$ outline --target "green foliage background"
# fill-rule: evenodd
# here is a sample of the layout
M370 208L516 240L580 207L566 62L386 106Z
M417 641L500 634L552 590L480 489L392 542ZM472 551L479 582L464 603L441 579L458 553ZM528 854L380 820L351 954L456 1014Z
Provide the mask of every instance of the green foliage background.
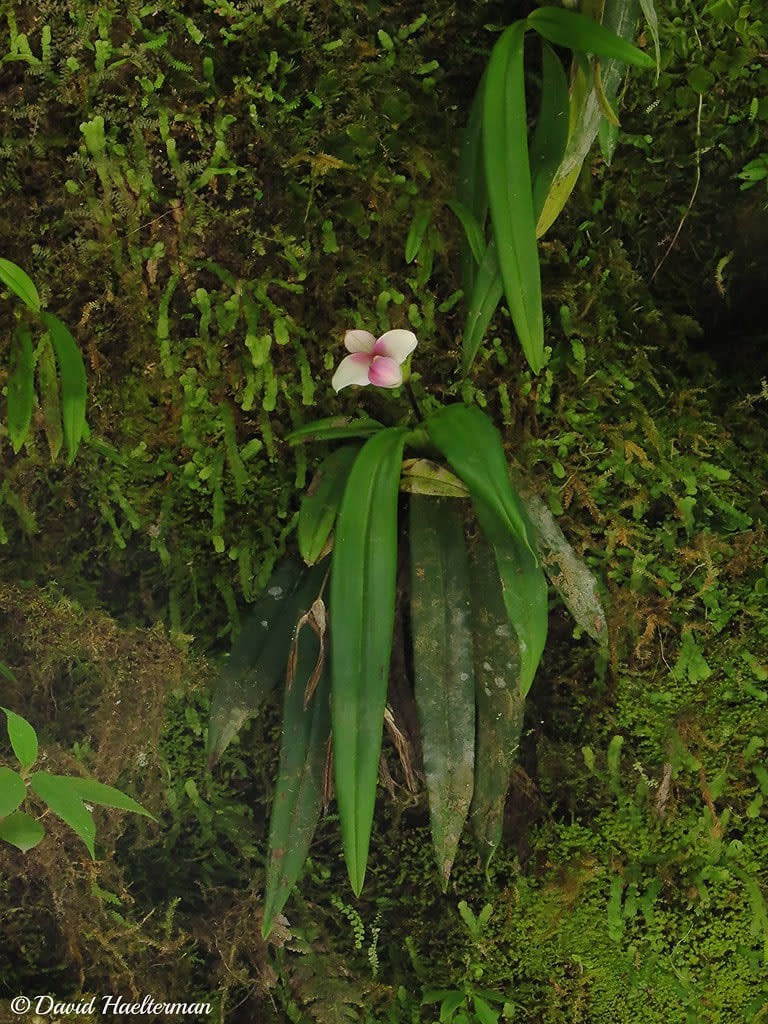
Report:
M15 458L0 426L0 654L20 683L3 682L4 699L38 727L53 770L84 770L127 789L162 819L160 827L101 811L96 867L62 826L28 857L0 851L0 1001L17 993L150 992L158 998L209 997L222 1021L432 1021L434 1007L420 1008L421 988L473 984L503 991L518 1022L759 1021L768 1013L765 808L768 659L766 491L765 327L761 312L768 219L759 190L740 192L736 174L767 145L768 26L759 3L660 1L661 76L632 74L624 96L620 144L610 168L594 153L564 214L540 245L550 366L536 381L523 369L507 316L499 312L472 384L455 382L463 309L458 292L459 231L443 204L453 194L458 135L497 28L519 13L500 3L422 5L355 0L92 4L78 0L7 1L2 12L0 223L3 255L23 266L77 338L88 365L90 438L71 469L49 463L47 416L38 409L34 437ZM335 397L328 384L348 326L379 330L406 325L418 334L415 387L477 399L503 424L511 461L529 475L606 588L614 638L610 665L600 665L559 606L552 609L552 639L533 693L508 826L508 846L484 879L466 847L444 898L434 877L424 806L409 806L390 750L394 798L382 797L364 897L352 906L333 820L322 826L302 889L288 905L289 927L267 948L257 938L268 809L276 765L277 707L252 725L212 775L204 763L207 692L218 659L293 533L299 497L317 455L280 443L296 424L341 410L378 414L387 398L358 391ZM434 214L415 264L403 259L408 226L427 204ZM494 910L481 939L471 939L456 910L459 899ZM14 306L1 302L7 340Z

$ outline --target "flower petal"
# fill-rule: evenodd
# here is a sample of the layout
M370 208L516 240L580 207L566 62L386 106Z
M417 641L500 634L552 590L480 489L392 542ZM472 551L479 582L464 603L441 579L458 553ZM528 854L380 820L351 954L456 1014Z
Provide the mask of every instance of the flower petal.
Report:
M361 330L348 330L345 334L344 343L348 351L355 353L362 352L372 354L376 343L374 335L369 332Z
M406 359L417 346L417 338L413 332L402 329L395 329L387 332L376 341L373 351L375 355L387 356L395 360L399 363L403 363Z
M365 386L369 383L369 371L372 357L364 353L356 353L344 358L335 372L331 382L332 386L337 393L343 388L350 385Z
M386 388L397 388L402 382L402 372L397 361L387 356L375 355L371 361L368 376L370 382L376 386Z

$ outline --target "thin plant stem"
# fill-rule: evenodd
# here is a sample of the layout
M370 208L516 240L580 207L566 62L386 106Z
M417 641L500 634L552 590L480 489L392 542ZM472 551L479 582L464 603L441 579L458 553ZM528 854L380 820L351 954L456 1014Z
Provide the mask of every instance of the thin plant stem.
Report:
M424 418L419 406L411 384L409 379L405 385L407 395L411 405L416 415L417 421L422 421Z

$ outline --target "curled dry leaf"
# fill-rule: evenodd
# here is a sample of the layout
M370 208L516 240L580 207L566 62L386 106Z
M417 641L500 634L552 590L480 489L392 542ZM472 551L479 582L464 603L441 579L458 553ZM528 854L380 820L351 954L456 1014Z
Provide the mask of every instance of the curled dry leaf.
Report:
M290 690L295 678L298 655L298 648L300 632L305 625L309 625L318 638L319 642L319 649L315 666L306 684L304 699L304 709L306 710L312 698L325 665L325 641L327 629L327 619L325 605L322 597L317 597L314 601L309 611L301 615L297 623L290 650L286 670L286 687Z

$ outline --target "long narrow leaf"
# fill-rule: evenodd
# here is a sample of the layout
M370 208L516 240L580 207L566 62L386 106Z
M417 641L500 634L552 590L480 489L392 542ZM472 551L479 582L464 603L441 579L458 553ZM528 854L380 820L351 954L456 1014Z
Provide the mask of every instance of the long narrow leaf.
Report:
M410 498L411 614L414 672L414 692L420 720L424 767L434 848L442 889L446 890L461 833L472 800L475 752L475 717L473 648L470 615L469 579L461 509L453 499L438 499L415 494Z
M509 480L509 472L500 434L488 417L478 407L455 404L445 407L427 418L426 425L430 438L468 488L475 504L479 500L489 506L505 528L527 547L535 563L535 554L531 543L523 510Z
M325 754L330 731L330 672L323 667L317 687L309 707L304 709L305 684L313 672L320 648L318 639L312 630L304 628L298 639L298 653L294 677L285 692L279 774L271 814L262 937L267 938L303 868L321 811Z
M298 428L287 435L285 439L287 443L293 445L310 441L327 440L337 440L355 437L367 437L382 429L382 424L375 420L365 417L357 419L341 416L335 416L318 420Z
M257 713L285 671L293 632L300 615L309 610L322 584L325 566L308 570L295 559L286 559L273 574L265 591L255 603L250 616L233 646L228 663L213 693L208 734L208 748L210 764L218 759L248 718Z
M493 548L502 587L503 598L509 619L516 634L520 655L519 689L524 698L527 694L532 683L546 643L548 624L548 591L545 575L531 551L500 519L495 509L482 499L473 495L475 511L482 530Z
M320 465L300 506L297 533L299 552L307 564L314 564L320 557L332 531L349 473L359 450L357 446L349 445L338 449L327 456Z
M59 392L59 383L56 372L56 362L53 348L49 336L44 336L38 348L36 366L40 406L43 418L43 425L52 461L56 461L63 445L63 436L61 420L61 408Z
M62 417L64 436L69 452L69 464L73 461L85 428L87 387L85 367L79 350L69 330L59 318L52 314L42 313L42 320L49 333L58 364L61 387Z
M4 284L31 309L35 312L40 312L40 300L38 292L34 283L26 273L14 263L4 258L0 258L0 283Z
M28 435L34 406L34 356L30 330L20 327L13 334L11 344L10 374L8 380L7 413L9 435L14 453L18 453Z
M484 101L487 73L484 73L476 91L471 108L468 122L462 142L459 160L457 194L459 202L476 224L482 238L487 214L488 202L483 157L483 121ZM465 245L462 260L462 276L464 292L467 297L471 294L474 288L475 262L471 253L472 245L468 235L470 251Z
M530 164L533 189L534 217L538 220L556 171L562 160L568 140L569 122L569 95L567 78L561 62L549 45L542 41L542 88L540 108L530 148Z
M353 465L341 505L335 533L330 592L332 696L332 722L336 792L345 857L352 890L359 896L364 880L375 799L394 621L397 554L397 506L399 479L406 428L386 428L367 441Z
M502 839L504 812L511 770L515 762L523 722L524 698L519 686L520 655L519 644L508 618L493 549L479 530L469 545L469 557L477 716L477 730L474 791L470 813L470 821L485 870Z
M611 123L604 117L600 123L598 134L598 138L602 156L607 166L611 165L619 137L619 130L617 125Z
M490 212L506 301L526 358L534 373L538 373L544 365L544 342L540 276L528 151L523 53L526 22L516 22L507 28L495 45L489 61L483 100L483 153Z
M433 211L430 203L421 203L417 208L410 226L405 245L405 260L407 264L411 264L418 254L420 249L427 229L431 220Z
M503 295L503 287L495 242L492 237L487 245L481 262L477 269L473 290L469 299L469 304L462 342L462 372L466 376L471 368L489 325Z
M479 264L482 259L486 247L485 238L480 223L472 212L460 201L451 199L445 202L458 219L464 232L466 242L469 247L473 262Z
M654 0L640 0L640 4L643 14L646 19L652 38L654 44L656 71L656 83L658 84L660 72L660 41L658 23L658 19L654 4Z
M537 236L542 237L562 210L576 183L584 161L597 136L604 116L587 62L575 60L570 95L569 139L563 159L556 173L537 223ZM639 0L604 0L603 26L610 32L626 40L634 38L639 16ZM609 59L603 61L601 67L601 79L604 97L609 103L614 103L627 64L619 60Z
M590 53L599 57L612 58L640 68L651 69L655 67L654 59L604 25L582 14L553 6L539 7L528 16L527 24L550 42L576 51Z

